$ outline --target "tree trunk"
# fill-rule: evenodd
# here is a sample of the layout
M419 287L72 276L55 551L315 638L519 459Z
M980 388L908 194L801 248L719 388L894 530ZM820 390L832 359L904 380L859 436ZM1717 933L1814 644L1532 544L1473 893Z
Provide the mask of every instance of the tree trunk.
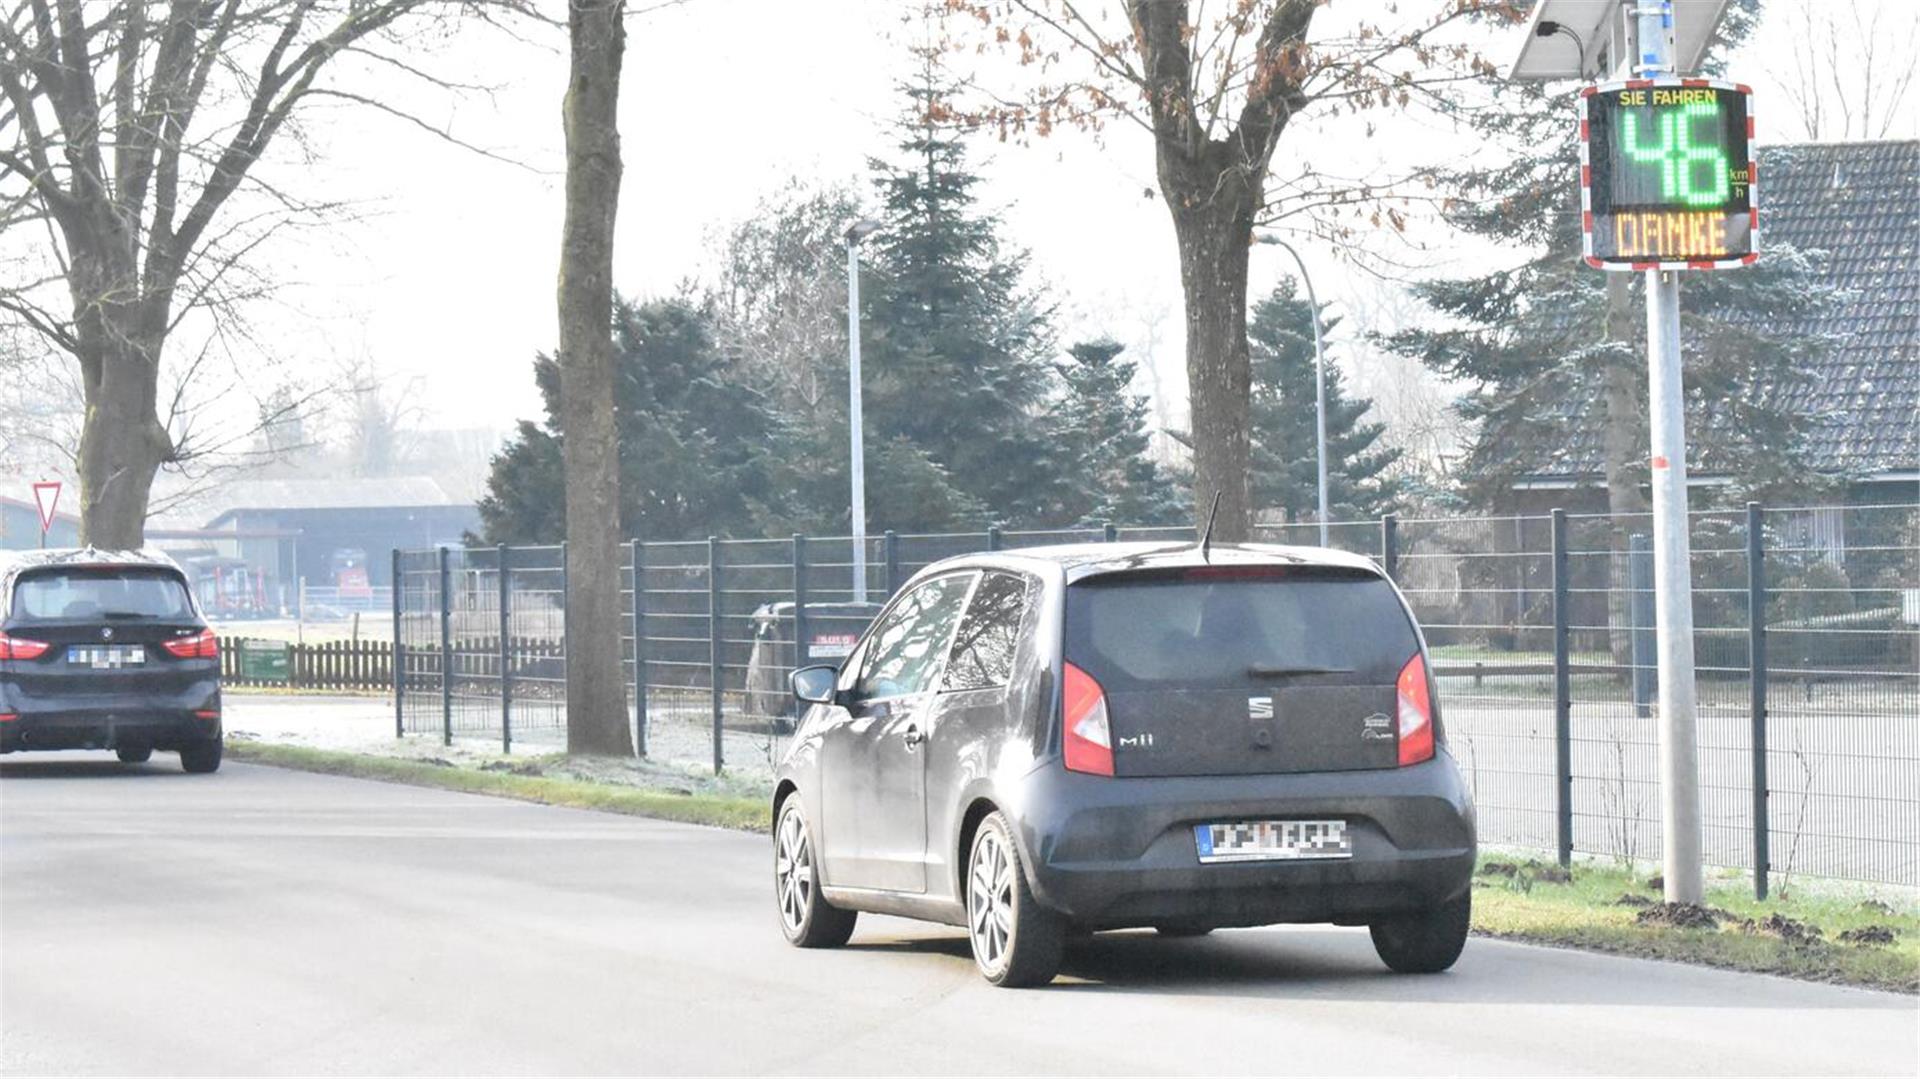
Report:
M1604 373L1604 478L1612 521L1609 529L1614 570L1608 583L1609 647L1616 663L1627 663L1631 653L1631 593L1627 590L1629 538L1634 531L1650 531L1650 504L1641 489L1639 465L1648 453L1644 371L1625 359L1608 363ZM1607 308L1605 340L1619 343L1629 355L1636 347L1632 341L1634 322L1629 275L1612 271L1607 274Z
M1209 160L1197 168L1169 163L1163 146L1161 168L1162 189L1171 208L1179 251L1185 315L1186 353L1194 463L1192 492L1196 527L1204 528L1216 493L1220 500L1212 537L1219 542L1244 542L1251 537L1250 482L1250 402L1251 378L1246 309L1249 253L1259 195L1259 177L1249 178L1226 162Z
M80 487L81 544L123 551L142 547L152 481L160 465L172 455L172 441L157 417L158 371L165 335L170 288L141 300L133 234L114 220L95 228L90 243L74 244L68 281L76 315L74 325L85 409L77 458Z
M617 124L617 101L624 40L621 0L572 0L569 6L571 65L563 115L566 150L566 204L558 287L560 396L567 526L566 588L568 751L575 754L630 755L620 629L617 439L613 403L612 252L621 170Z

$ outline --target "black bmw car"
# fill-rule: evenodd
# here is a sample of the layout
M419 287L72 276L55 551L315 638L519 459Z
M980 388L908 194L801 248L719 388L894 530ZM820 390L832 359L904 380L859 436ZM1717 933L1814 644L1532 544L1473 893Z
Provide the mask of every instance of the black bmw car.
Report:
M218 641L195 604L184 572L166 555L147 551L105 551L88 548L25 552L0 565L0 751L110 749L129 764L147 761L155 750L177 751L186 772L204 773L218 770L223 752Z
M778 776L772 811L777 909L787 939L805 948L844 944L862 910L966 926L980 972L998 986L1042 985L1056 974L1070 933L1134 927L1193 936L1221 927L1309 921L1368 926L1380 958L1398 972L1439 972L1457 960L1468 932L1475 835L1471 798L1445 743L1425 645L1404 598L1371 561L1322 549L1105 544L1023 550L951 559L926 568L895 596L840 667L803 668L792 679L805 711Z

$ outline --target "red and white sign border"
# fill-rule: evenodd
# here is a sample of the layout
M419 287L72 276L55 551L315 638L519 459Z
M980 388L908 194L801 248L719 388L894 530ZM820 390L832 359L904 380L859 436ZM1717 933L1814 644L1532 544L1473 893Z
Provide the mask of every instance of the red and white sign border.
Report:
M1724 80L1704 78L1658 77L1611 81L1589 85L1581 90L1577 103L1580 157L1581 204L1584 260L1591 267L1611 271L1682 270L1712 270L1750 265L1758 260L1760 246L1760 233L1758 221L1758 169L1752 157L1752 142L1756 131L1752 107L1751 86ZM1589 100L1597 94L1656 87L1685 88L1711 88L1738 92L1746 96L1748 107L1747 115L1750 251L1736 258L1694 260L1614 262L1604 261L1594 255L1588 108Z

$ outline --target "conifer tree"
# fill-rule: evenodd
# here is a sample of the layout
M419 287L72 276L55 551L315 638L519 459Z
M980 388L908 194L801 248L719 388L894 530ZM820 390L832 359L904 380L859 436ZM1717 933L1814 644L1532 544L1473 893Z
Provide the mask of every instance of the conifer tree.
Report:
M1125 525L1179 524L1187 518L1186 502L1170 477L1149 455L1149 401L1131 391L1137 365L1118 358L1124 347L1107 339L1072 345L1066 360L1055 365L1063 390L1052 411L1050 428L1065 465L1061 502L1052 513L1053 524L1085 526L1113 522Z
M1291 523L1318 518L1317 402L1311 306L1297 295L1295 280L1286 278L1254 308L1248 325L1252 375L1252 494L1255 511ZM1331 520L1370 518L1391 511L1400 492L1390 470L1401 451L1379 444L1386 425L1366 419L1373 402L1347 394L1338 365L1327 363L1326 385L1329 509ZM1327 318L1322 304L1323 337L1339 320Z
M897 162L873 162L882 229L867 241L870 275L862 283L865 406L871 447L918 450L960 492L1004 524L1038 524L1058 501L1060 462L1041 425L1053 375L1045 359L1051 347L1050 311L1044 296L1026 284L1027 253L1002 243L1000 218L978 207L974 190L980 178L971 168L963 133L929 67L918 83L905 88L909 103L900 127ZM885 499L872 499L873 508L886 513Z

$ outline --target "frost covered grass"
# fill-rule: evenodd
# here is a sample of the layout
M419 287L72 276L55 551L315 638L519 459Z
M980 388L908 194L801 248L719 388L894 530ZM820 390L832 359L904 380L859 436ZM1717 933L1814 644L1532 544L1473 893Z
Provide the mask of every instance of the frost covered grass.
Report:
M761 793L754 784L700 779L682 771L633 761L567 757L562 754L495 760L401 757L277 744L229 736L226 755L231 760L313 772L407 784L561 806L618 813L749 831L767 831L770 795Z
M1920 992L1920 912L1908 900L1897 904L1857 893L1798 890L1757 902L1745 877L1707 884L1704 904L1689 908L1666 907L1656 884L1623 867L1578 863L1569 871L1550 864L1486 855L1474 880L1474 928L1477 933L1502 938L1912 993Z

